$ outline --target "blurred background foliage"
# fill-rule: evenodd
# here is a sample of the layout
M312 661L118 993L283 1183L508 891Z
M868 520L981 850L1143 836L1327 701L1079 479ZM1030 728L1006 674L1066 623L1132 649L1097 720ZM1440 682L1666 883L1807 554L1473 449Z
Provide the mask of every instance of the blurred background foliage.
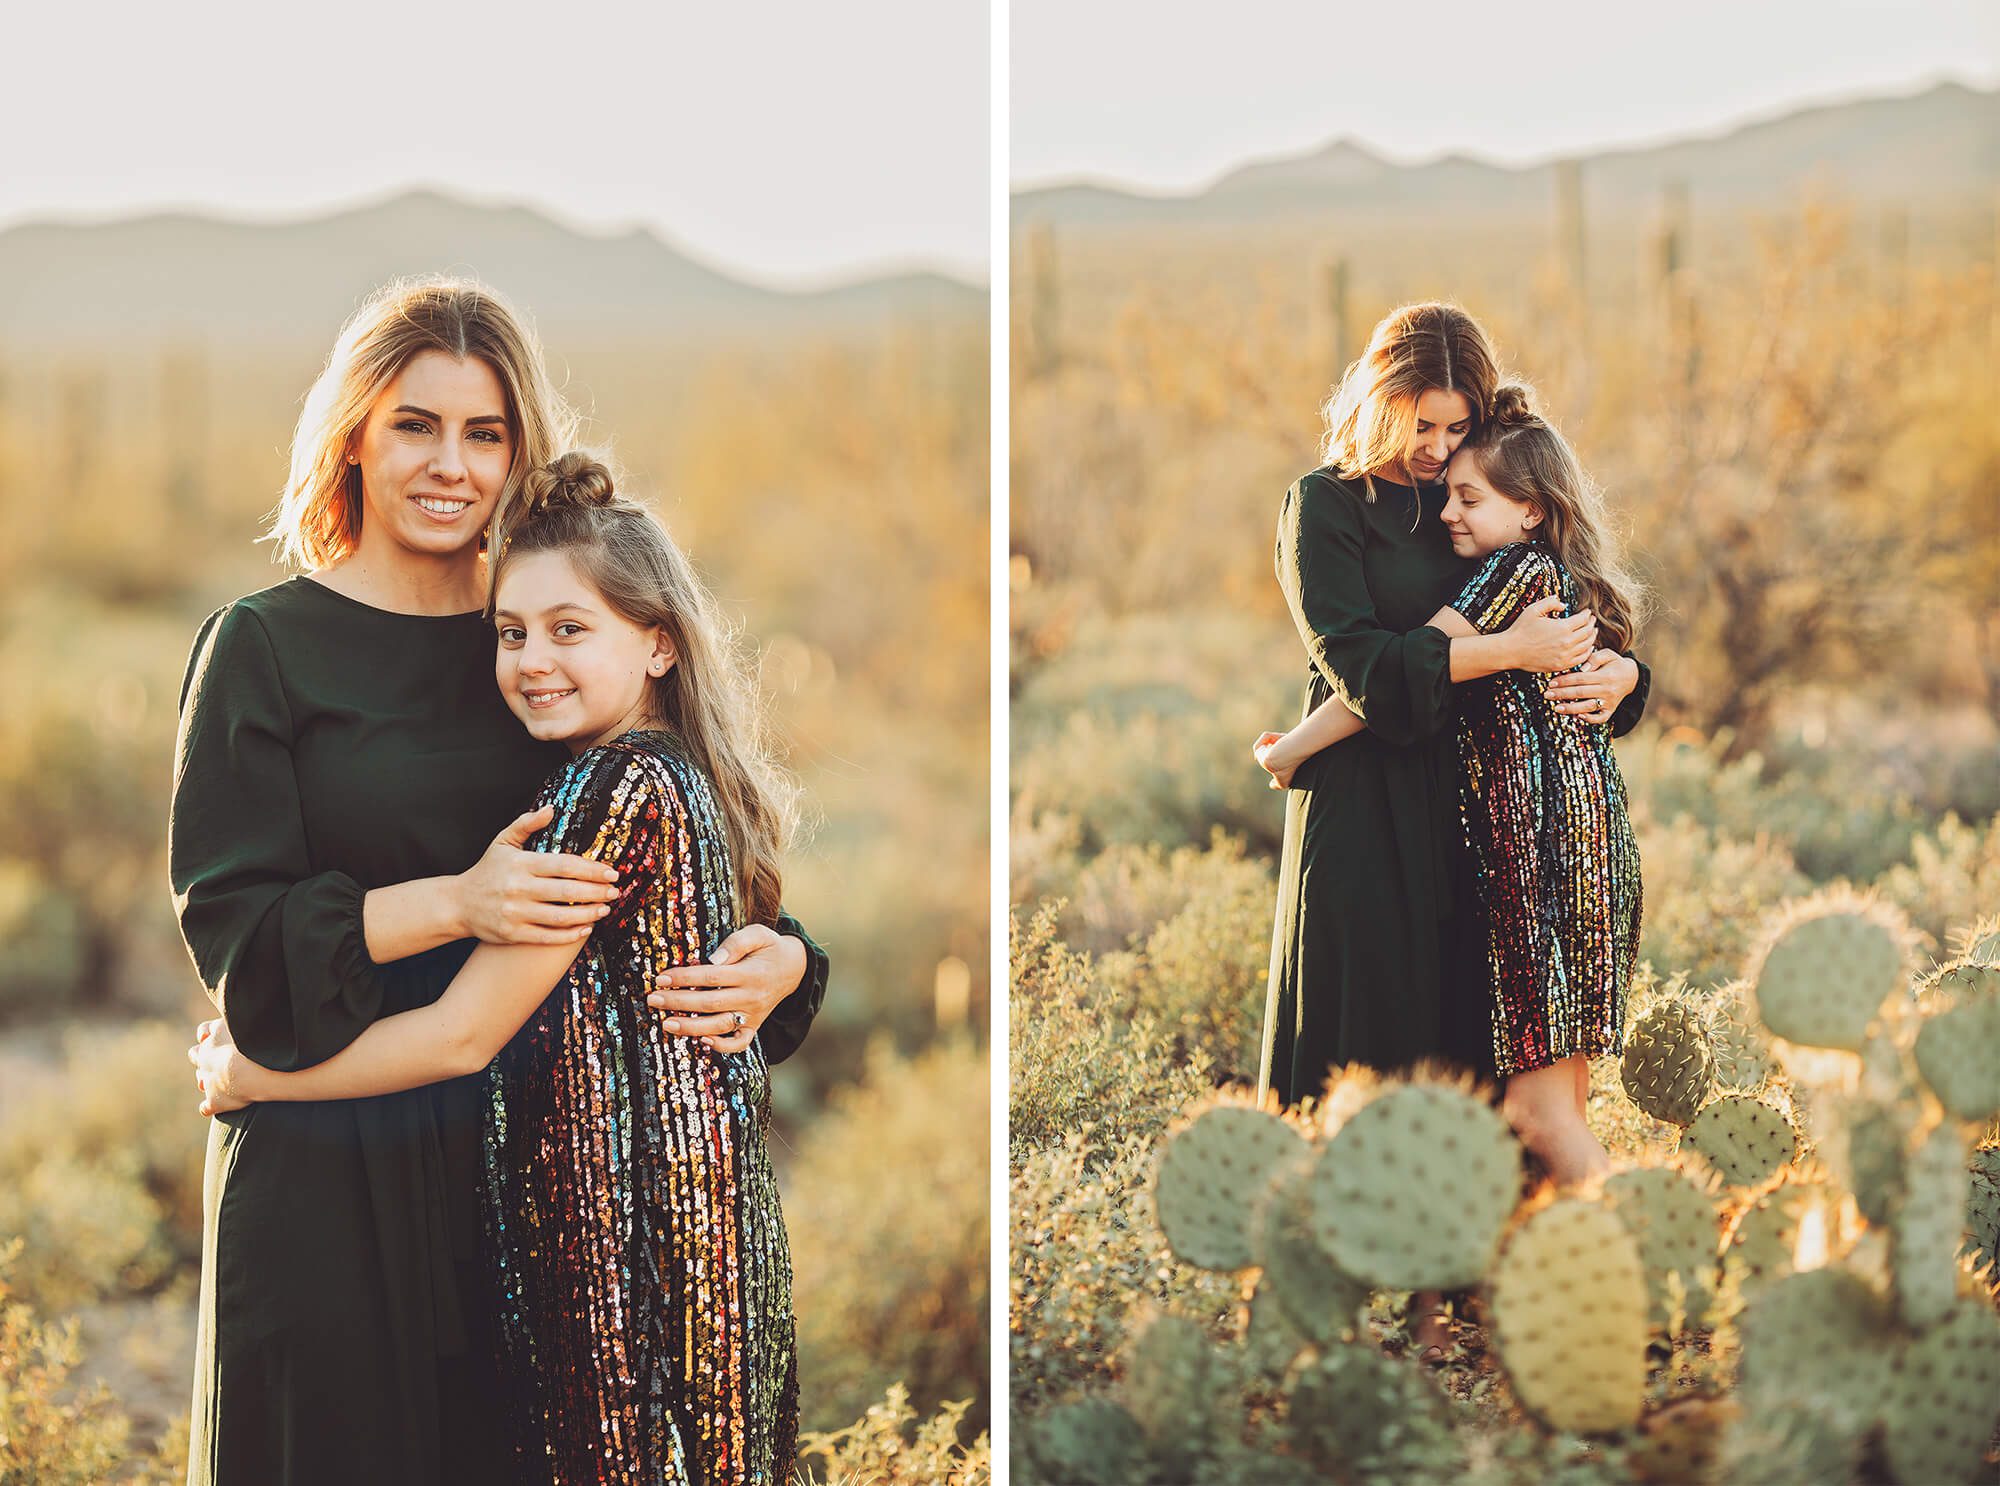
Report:
M774 1141L799 1279L806 1429L861 1431L819 1463L879 1456L979 1477L986 1417L988 817L988 360L982 295L933 287L834 319L767 311L752 330L673 337L542 328L553 370L635 492L651 500L753 642L790 762L806 786L812 831L789 865L785 900L833 956L833 980L808 1044L776 1076ZM218 603L285 577L256 539L283 483L292 421L338 325L269 326L261 339L12 344L0 341L0 635L14 659L0 733L0 1244L15 1238L1 1395L109 1423L54 1430L105 1454L36 1457L23 1480L142 1478L188 1405L203 1130L183 1053L195 1018L209 1013L173 924L163 850L178 690L196 626ZM75 1317L74 1354L59 1368L31 1364ZM91 1380L107 1382L122 1413L88 1401Z

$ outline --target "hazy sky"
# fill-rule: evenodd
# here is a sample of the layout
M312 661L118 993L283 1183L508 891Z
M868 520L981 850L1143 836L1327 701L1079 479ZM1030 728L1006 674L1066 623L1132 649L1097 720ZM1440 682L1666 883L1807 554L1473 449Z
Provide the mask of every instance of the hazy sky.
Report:
M0 91L0 227L32 216L117 214L161 206L214 207L245 215L297 214L422 184L545 207L573 225L613 228L644 224L716 266L768 281L813 283L917 263L984 280L988 253L989 18L983 0L711 0L698 6L679 0L481 0L353 0L310 6L247 0L140 6L85 0L8 7L8 85Z
M1510 162L1713 129L1795 105L1860 93L1903 92L1945 75L1982 87L2000 83L2000 5L1991 0L1674 0L1662 6L1599 0L1492 0L1483 4L1329 0L1151 0L1012 0L1011 177L1020 185L1084 175L1164 188L1195 186L1249 158L1297 152L1346 134L1404 160L1458 150Z

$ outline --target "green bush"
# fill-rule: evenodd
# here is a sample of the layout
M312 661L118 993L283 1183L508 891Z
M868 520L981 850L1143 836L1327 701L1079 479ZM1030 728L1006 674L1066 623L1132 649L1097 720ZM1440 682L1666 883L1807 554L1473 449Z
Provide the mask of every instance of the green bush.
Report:
M869 1048L865 1081L837 1091L804 1136L788 1173L785 1203L794 1261L805 1423L827 1428L855 1420L899 1380L922 1410L969 1398L971 1427L983 1429L988 1415L988 1062L981 1048L951 1039L905 1059L881 1039Z
M1908 860L1889 869L1877 884L1885 896L1902 908L1925 939L1925 948L1936 957L1946 954L1951 932L1975 921L2000 902L2000 815L1988 820L1984 826L1971 825L1948 813L1934 829L1916 837Z
M1643 906L1640 956L1663 972L1678 971L1697 987L1718 984L1736 975L1759 930L1761 917L1789 897L1805 892L1811 885L1782 847L1765 838L1747 842L1725 836L1684 816L1666 825L1642 817L1636 824L1642 866Z
M61 1071L54 1085L13 1110L0 1129L0 1242L13 1235L26 1241L14 1278L23 1295L38 1306L62 1311L120 1293L144 1293L199 1257L201 1230L201 1187L206 1124L194 1110L196 1099L185 1054L191 1031L161 1022L117 1028L85 1024L66 1036Z
M7 944L7 953L0 967L0 1012L30 1009L41 1011L63 1006L74 993L86 962L85 927L81 911L72 896L47 882L29 862L0 858L0 943Z
M985 1486L991 1479L990 1440L982 1430L969 1446L959 1441L968 1401L947 1402L929 1419L920 1421L902 1384L893 1384L881 1402L871 1405L863 1418L840 1430L805 1435L801 1441L801 1475L809 1482L825 1481L826 1486Z

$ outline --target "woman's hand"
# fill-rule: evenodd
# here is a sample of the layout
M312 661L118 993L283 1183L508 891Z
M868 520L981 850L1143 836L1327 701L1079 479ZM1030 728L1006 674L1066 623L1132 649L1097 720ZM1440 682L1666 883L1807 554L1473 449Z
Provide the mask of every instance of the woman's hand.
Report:
M1275 790L1289 789L1293 777L1303 757L1294 755L1285 747L1289 734L1265 731L1252 746L1253 756L1259 765L1271 776L1270 787Z
M802 982L809 962L803 942L793 936L781 936L767 926L753 924L728 936L705 963L671 968L659 974L648 1004L670 1013L662 1025L676 1035L700 1037L718 1050L733 1053L748 1047L768 1014Z
M1503 632L1512 643L1514 664L1508 668L1547 673L1565 671L1584 663L1595 649L1597 628L1594 616L1586 609L1566 618L1555 615L1564 605L1560 596L1549 596L1531 605Z
M1618 705L1638 685L1639 669L1636 660L1607 649L1595 650L1583 670L1552 678L1544 693L1557 712L1580 717L1589 722L1608 724Z
M215 1019L198 1024L196 1042L188 1050L189 1061L196 1068L196 1081L202 1097L198 1112L206 1116L241 1109L254 1101L245 1085L250 1081L246 1075L257 1066L242 1056L234 1044L225 1019Z
M586 857L525 851L525 842L554 818L551 806L520 816L499 834L474 866L451 880L453 905L462 936L497 944L563 944L585 939L618 895L616 870Z

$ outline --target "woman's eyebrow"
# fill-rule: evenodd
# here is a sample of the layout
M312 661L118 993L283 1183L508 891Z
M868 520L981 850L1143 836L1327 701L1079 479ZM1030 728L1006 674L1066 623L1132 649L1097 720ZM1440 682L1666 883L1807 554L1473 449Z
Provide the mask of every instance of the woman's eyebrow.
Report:
M418 406L405 404L393 409L398 413L410 413L438 422L445 421L438 413ZM474 424L505 423L505 416L500 414L474 416L465 420L468 425Z

